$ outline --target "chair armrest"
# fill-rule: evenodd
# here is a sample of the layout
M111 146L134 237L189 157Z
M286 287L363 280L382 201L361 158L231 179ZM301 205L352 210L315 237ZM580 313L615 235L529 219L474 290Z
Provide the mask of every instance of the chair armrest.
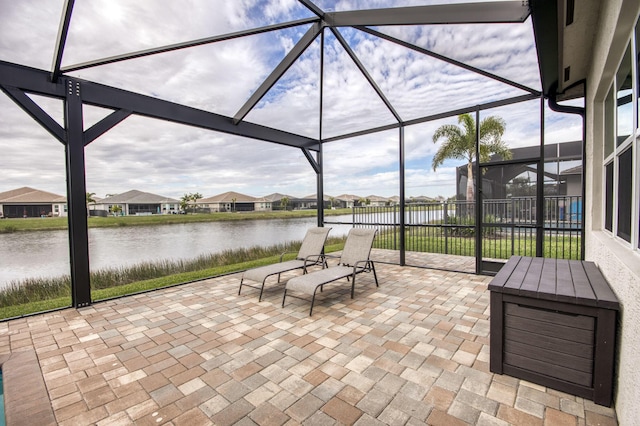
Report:
M310 255L303 259L304 261L304 265L307 266L307 264L311 265L315 264L320 263L321 259L323 259L324 256L321 254L319 255Z
M280 256L279 262L282 262L285 255L288 254L294 254L298 252L294 252L288 251L290 252L283 252Z
M361 269L363 271L367 271L369 263L372 262L370 259L366 259L368 260L364 260L356 261L354 265L353 264L354 269L354 273L358 268ZM364 266L359 266L357 265L361 264L364 263Z

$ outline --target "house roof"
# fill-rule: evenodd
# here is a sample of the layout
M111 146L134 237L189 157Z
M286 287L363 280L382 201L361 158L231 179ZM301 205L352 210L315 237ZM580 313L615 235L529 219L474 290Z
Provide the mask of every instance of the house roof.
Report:
M356 195L350 194L342 194L340 195L335 197L335 199L343 201L357 201L361 199L362 197Z
M560 175L582 175L582 165L580 165L570 168L567 169L560 172Z
M155 194L135 190L131 190L126 192L108 197L96 202L96 204L147 204L170 203L179 203L179 200Z
M290 195L278 193L275 193L264 196L263 199L270 202L277 202L286 197L290 200L296 199L297 198Z
M204 203L230 203L237 202L235 203L257 202L264 201L264 198L258 198L232 191L222 193L211 197L205 198L198 200L197 204Z
M365 197L367 199L373 202L373 201L378 202L384 202L389 201L389 198L375 195L367 195L369 196Z
M16 189L0 193L0 203L6 204L13 203L17 204L32 203L66 203L66 197L52 193L28 187L22 187Z

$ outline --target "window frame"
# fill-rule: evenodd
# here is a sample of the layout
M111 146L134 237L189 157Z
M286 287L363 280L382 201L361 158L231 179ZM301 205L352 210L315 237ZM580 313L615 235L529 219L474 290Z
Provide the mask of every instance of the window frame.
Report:
M640 19L629 38L625 52L611 83L610 89L604 104L604 129L602 175L602 230L637 252L640 251L640 114L640 56ZM621 71L626 66L624 61L630 59L631 64L632 128L630 134L623 140L619 139L619 118L618 114L620 110L618 103L619 95L618 90ZM620 164L630 152L631 158L631 185L629 189L631 196L629 211L620 211L620 207L628 208L620 195L621 188L625 183L620 175ZM631 223L629 235L620 235L620 229L619 222L621 213L624 220L629 215Z

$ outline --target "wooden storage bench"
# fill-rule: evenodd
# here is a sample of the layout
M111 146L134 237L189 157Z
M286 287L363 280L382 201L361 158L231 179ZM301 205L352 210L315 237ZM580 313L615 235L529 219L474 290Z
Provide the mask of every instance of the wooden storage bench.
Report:
M495 373L506 374L591 400L600 405L610 406L612 402L616 331L619 302L601 273L593 262L513 256L502 268L489 284L491 309L490 328L490 370Z

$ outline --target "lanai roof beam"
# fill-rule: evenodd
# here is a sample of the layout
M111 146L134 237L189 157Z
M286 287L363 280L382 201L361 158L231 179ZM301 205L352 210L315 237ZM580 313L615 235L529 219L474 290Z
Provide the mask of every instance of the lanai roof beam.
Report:
M70 22L75 0L65 0L57 37L52 66L51 77L51 81L55 81L61 71L60 70L68 33Z
M522 23L527 19L530 13L528 2L518 0L514 1L482 2L472 3L400 7L396 7L380 9L368 9L325 13L325 20L332 26L354 26L417 25L452 24L497 23Z
M275 31L318 22L318 18L306 18L303 19L245 30L226 34L208 37L190 41L153 48L95 60L68 66L61 68L61 72L70 72L93 67L109 64L152 55L215 43L253 35L261 34L266 32Z
M246 102L235 115L233 119L234 124L239 124L251 110L292 65L315 39L322 30L322 26L317 21L309 29L272 72L263 82L260 86Z

